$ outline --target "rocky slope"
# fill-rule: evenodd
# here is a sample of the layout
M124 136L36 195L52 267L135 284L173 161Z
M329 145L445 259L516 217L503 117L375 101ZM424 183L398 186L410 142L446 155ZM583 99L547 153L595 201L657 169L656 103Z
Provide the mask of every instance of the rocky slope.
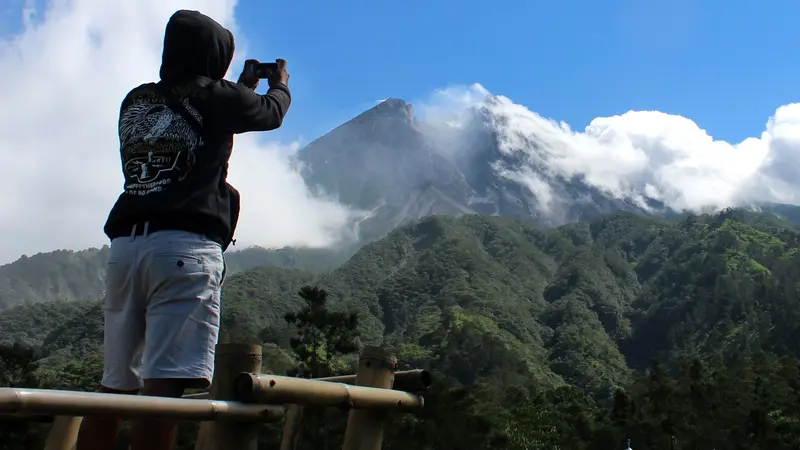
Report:
M324 135L299 152L304 178L309 185L321 187L344 203L373 213L360 225L363 241L371 241L382 236L398 226L430 215L488 214L525 219L538 225L553 226L594 219L606 213L624 211L650 215L675 216L679 214L642 190L620 195L599 187L578 172L568 173L559 169L561 154L548 147L556 144L553 139L523 130L514 131L513 117L503 111L503 100L490 96L479 106L470 109L460 117L458 125L447 126L417 119L411 105L400 99L388 99ZM748 205L748 207L778 213L791 218L799 217L800 208L787 205Z

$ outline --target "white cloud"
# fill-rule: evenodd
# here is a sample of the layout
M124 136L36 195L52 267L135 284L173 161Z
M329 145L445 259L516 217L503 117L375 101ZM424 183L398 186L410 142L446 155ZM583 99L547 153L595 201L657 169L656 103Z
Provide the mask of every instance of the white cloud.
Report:
M574 131L568 125L545 118L505 97L492 95L479 84L438 90L432 98L414 106L424 118L439 126L437 136L449 134L450 142L458 142L463 133L475 133L475 111L481 110L499 142L500 151L526 161L522 167L497 169L500 175L525 185L549 203L547 190L536 173L544 169L550 175L572 176L581 174L588 183L620 198L640 199L643 194L659 199L675 209L696 211L761 201L771 201L797 204L800 200L800 183L796 175L800 166L800 104L782 105L768 121L762 134L737 143L716 140L689 118L655 111L630 111L619 116L595 118L583 131Z
M0 86L0 156L4 162L0 178L0 263L8 262L22 255L62 248L78 249L105 244L102 227L109 210L122 188L116 126L119 104L128 90L140 83L157 80L164 27L169 16L178 9L197 9L230 27L237 38L237 54L231 72L238 70L246 55L246 38L237 30L234 18L235 0L54 0L46 2L46 10L30 10L31 1L17 8L23 30L0 40L0 70L4 79ZM351 215L346 208L310 193L297 173L290 168L287 149L297 150L290 145L259 142L260 135L237 135L229 180L243 193L238 243L267 246L300 245L326 245L338 239Z

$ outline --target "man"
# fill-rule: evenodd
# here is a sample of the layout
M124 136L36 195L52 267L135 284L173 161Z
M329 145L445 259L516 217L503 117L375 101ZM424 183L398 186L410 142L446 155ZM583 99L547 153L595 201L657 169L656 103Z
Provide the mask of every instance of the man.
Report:
M235 133L278 129L291 103L285 60L277 60L278 69L269 79L269 91L263 96L253 92L259 82L250 59L236 84L223 79L234 56L234 40L231 32L200 12L182 10L173 14L166 27L159 83L142 84L127 94L120 108L119 133L124 189L110 213L103 230L111 240L105 299L104 372L100 392L171 397L180 397L186 388L207 388L211 382L220 318L220 292L225 273L223 252L232 241L239 214L239 193L225 181ZM174 447L176 422L146 419L134 421L130 444L133 450L160 450ZM86 417L79 432L77 450L110 450L116 439L121 421L113 418Z

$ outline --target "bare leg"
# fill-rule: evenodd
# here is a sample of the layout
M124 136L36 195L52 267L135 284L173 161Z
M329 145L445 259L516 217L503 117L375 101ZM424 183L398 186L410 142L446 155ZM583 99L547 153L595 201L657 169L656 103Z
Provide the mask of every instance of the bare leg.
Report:
M82 420L76 444L76 450L110 450L113 448L117 438L122 420L114 417L94 416L87 416ZM122 391L101 386L99 390L102 393L107 393L133 395L137 394L137 390L129 391Z
M143 419L132 420L131 450L173 450L177 429L177 421L166 419ZM178 398L182 396L187 380L179 379L146 379L141 395Z

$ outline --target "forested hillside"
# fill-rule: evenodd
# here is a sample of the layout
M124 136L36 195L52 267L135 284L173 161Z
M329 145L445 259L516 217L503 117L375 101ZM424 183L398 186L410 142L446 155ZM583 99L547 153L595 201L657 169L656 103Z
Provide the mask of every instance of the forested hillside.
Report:
M99 249L93 248L81 251L61 250L29 256L24 255L15 262L0 266L0 310L15 306L44 302L95 300L103 297L105 270L109 255L109 247L105 246ZM356 250L352 248L330 249L315 249L295 248L267 249L252 246L238 251L234 248L225 255L229 275L255 267L266 266L289 268L302 268L317 273L329 271L346 261Z
M302 306L297 293L303 285L317 285L331 293L331 308L358 314L360 341L393 348L402 366L431 368L440 380L421 419L401 418L386 448L413 443L420 449L542 449L621 448L629 437L636 448L686 448L796 448L800 440L800 368L799 363L800 233L794 226L771 215L728 210L716 215L685 217L675 222L619 212L590 223L571 224L555 229L537 228L518 220L488 216L430 217L391 232L387 237L364 247L343 265L327 275L268 266L237 273L226 282L223 298L223 340L266 343L265 369L281 372L296 365L288 343L293 331L283 317ZM59 302L16 307L0 312L0 344L22 343L34 349L31 358L38 361L37 382L49 386L73 383L75 388L90 389L100 367L98 353L102 338L102 313L99 303Z

